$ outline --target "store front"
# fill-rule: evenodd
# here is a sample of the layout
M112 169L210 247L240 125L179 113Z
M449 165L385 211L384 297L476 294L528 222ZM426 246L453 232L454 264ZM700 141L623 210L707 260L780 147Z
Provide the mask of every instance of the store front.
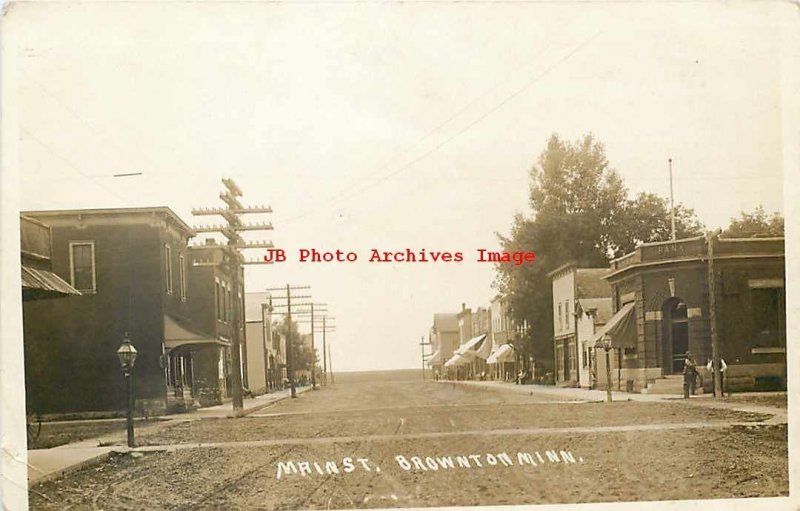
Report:
M641 389L661 377L682 373L686 353L691 352L699 366L704 366L712 354L712 319L715 327L719 352L728 365L728 381L733 390L786 388L786 333L784 240L780 238L736 240L716 239L710 259L707 241L701 237L672 242L641 245L635 252L613 261L607 279L612 287L615 313L596 338L609 334L617 351L621 385ZM715 287L709 288L709 260L713 265Z

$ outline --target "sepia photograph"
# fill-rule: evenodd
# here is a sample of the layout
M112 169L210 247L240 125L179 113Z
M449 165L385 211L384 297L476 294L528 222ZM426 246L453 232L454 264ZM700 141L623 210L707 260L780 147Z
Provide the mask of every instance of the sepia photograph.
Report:
M15 510L265 510L490 508L533 509L798 509L796 422L798 374L797 201L800 160L800 12L794 2L407 0L165 1L5 1L2 20L2 225L0 383L3 509Z

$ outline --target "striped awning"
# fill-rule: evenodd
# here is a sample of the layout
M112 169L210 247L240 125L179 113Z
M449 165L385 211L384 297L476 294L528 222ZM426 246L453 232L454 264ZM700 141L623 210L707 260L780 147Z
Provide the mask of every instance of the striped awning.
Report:
M475 351L478 344L486 338L486 334L481 334L470 339L455 350L455 353L460 354L465 354L471 351Z
M502 363L513 359L514 354L514 350L512 346L508 344L503 344L487 359L487 363L490 364Z
M612 342L612 346L616 347L634 345L636 341L636 319L634 311L635 306L635 302L631 302L626 304L598 331L594 335L593 342L596 343L603 340L605 335L609 335Z
M464 355L456 353L443 365L446 367L452 367L464 365L471 363L475 357L474 355Z
M45 270L32 268L23 264L21 267L21 279L23 300L31 300L60 297L74 295L81 295L81 293L57 275L49 271Z

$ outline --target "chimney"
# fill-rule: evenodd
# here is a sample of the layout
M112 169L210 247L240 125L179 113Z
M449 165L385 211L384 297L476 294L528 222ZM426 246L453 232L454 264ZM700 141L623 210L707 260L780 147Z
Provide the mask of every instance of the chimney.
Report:
M213 238L206 238L205 241L205 245L208 246L213 246L217 244L215 239Z
M466 309L466 304L462 302L462 311L463 313Z

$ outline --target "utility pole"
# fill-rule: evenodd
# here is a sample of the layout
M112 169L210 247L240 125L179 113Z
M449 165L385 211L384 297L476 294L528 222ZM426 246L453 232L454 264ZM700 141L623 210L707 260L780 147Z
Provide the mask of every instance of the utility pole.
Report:
M421 336L421 340L420 344L421 348L422 370L422 379L425 380L425 365L427 361L427 357L425 351L425 347L433 344L429 341L426 343L423 336Z
M669 158L668 161L669 165L670 187L670 205L671 227L671 236L672 242L676 240L675 208L674 206L673 183L672 158Z
M271 295L268 303L262 303L262 346L264 362L265 380L265 387L267 391L271 390L270 381L270 375L272 372L272 368L269 363L268 348L268 344L271 343L271 317L273 309Z
M286 295L283 297L272 297L275 299L286 299L286 304L273 305L274 308L286 308L287 327L286 336L286 356L287 376L290 386L291 397L296 399L296 390L294 378L294 368L292 335L292 305L291 301L292 297L292 291L300 289L310 289L310 286L292 286L288 284L283 288L268 288L267 291L285 291ZM294 296L295 299L302 298L310 298L310 296Z
M311 376L312 386L312 390L317 390L316 383L316 359L317 357L315 343L315 334L316 330L314 321L315 305L320 306L327 306L323 303L309 303L310 311L299 311L300 314L308 312L310 314L311 336L311 347L314 358L312 362ZM317 309L317 312L327 312L327 309Z
M270 264L262 260L245 260L240 251L247 249L273 248L273 243L264 241L245 241L239 233L246 231L262 231L274 229L271 223L244 224L241 218L242 214L265 213L272 213L271 207L265 206L244 207L238 199L243 193L231 179L221 179L227 190L220 193L219 198L226 204L226 208L199 208L191 210L194 216L219 215L227 222L220 225L199 226L194 229L196 233L220 233L228 239L227 246L231 275L233 317L231 319L231 353L233 369L232 380L232 400L234 416L238 416L243 408L241 347L243 334L242 318L243 310L242 303L244 296L243 270L243 264Z
M323 323L322 331L323 335L323 380L327 386L327 357L326 352L327 348L326 339L326 315L323 315L322 319Z
M329 333L335 332L335 326L327 322L327 320L334 319L336 318L332 316L328 316L327 314L322 316L322 326L321 330L323 337L323 345L322 352L323 358L323 383L327 386L328 362L328 352L327 347L326 334Z
M707 233L706 238L708 249L708 282L709 304L709 315L712 351L712 364L713 370L714 392L715 398L720 397L722 389L722 385L720 357L718 342L716 319L716 283L714 265L714 246L716 238L716 234L712 233Z
M332 369L332 362L330 352L330 345L328 345L328 368L330 372L331 379L331 383L334 383L334 373Z

